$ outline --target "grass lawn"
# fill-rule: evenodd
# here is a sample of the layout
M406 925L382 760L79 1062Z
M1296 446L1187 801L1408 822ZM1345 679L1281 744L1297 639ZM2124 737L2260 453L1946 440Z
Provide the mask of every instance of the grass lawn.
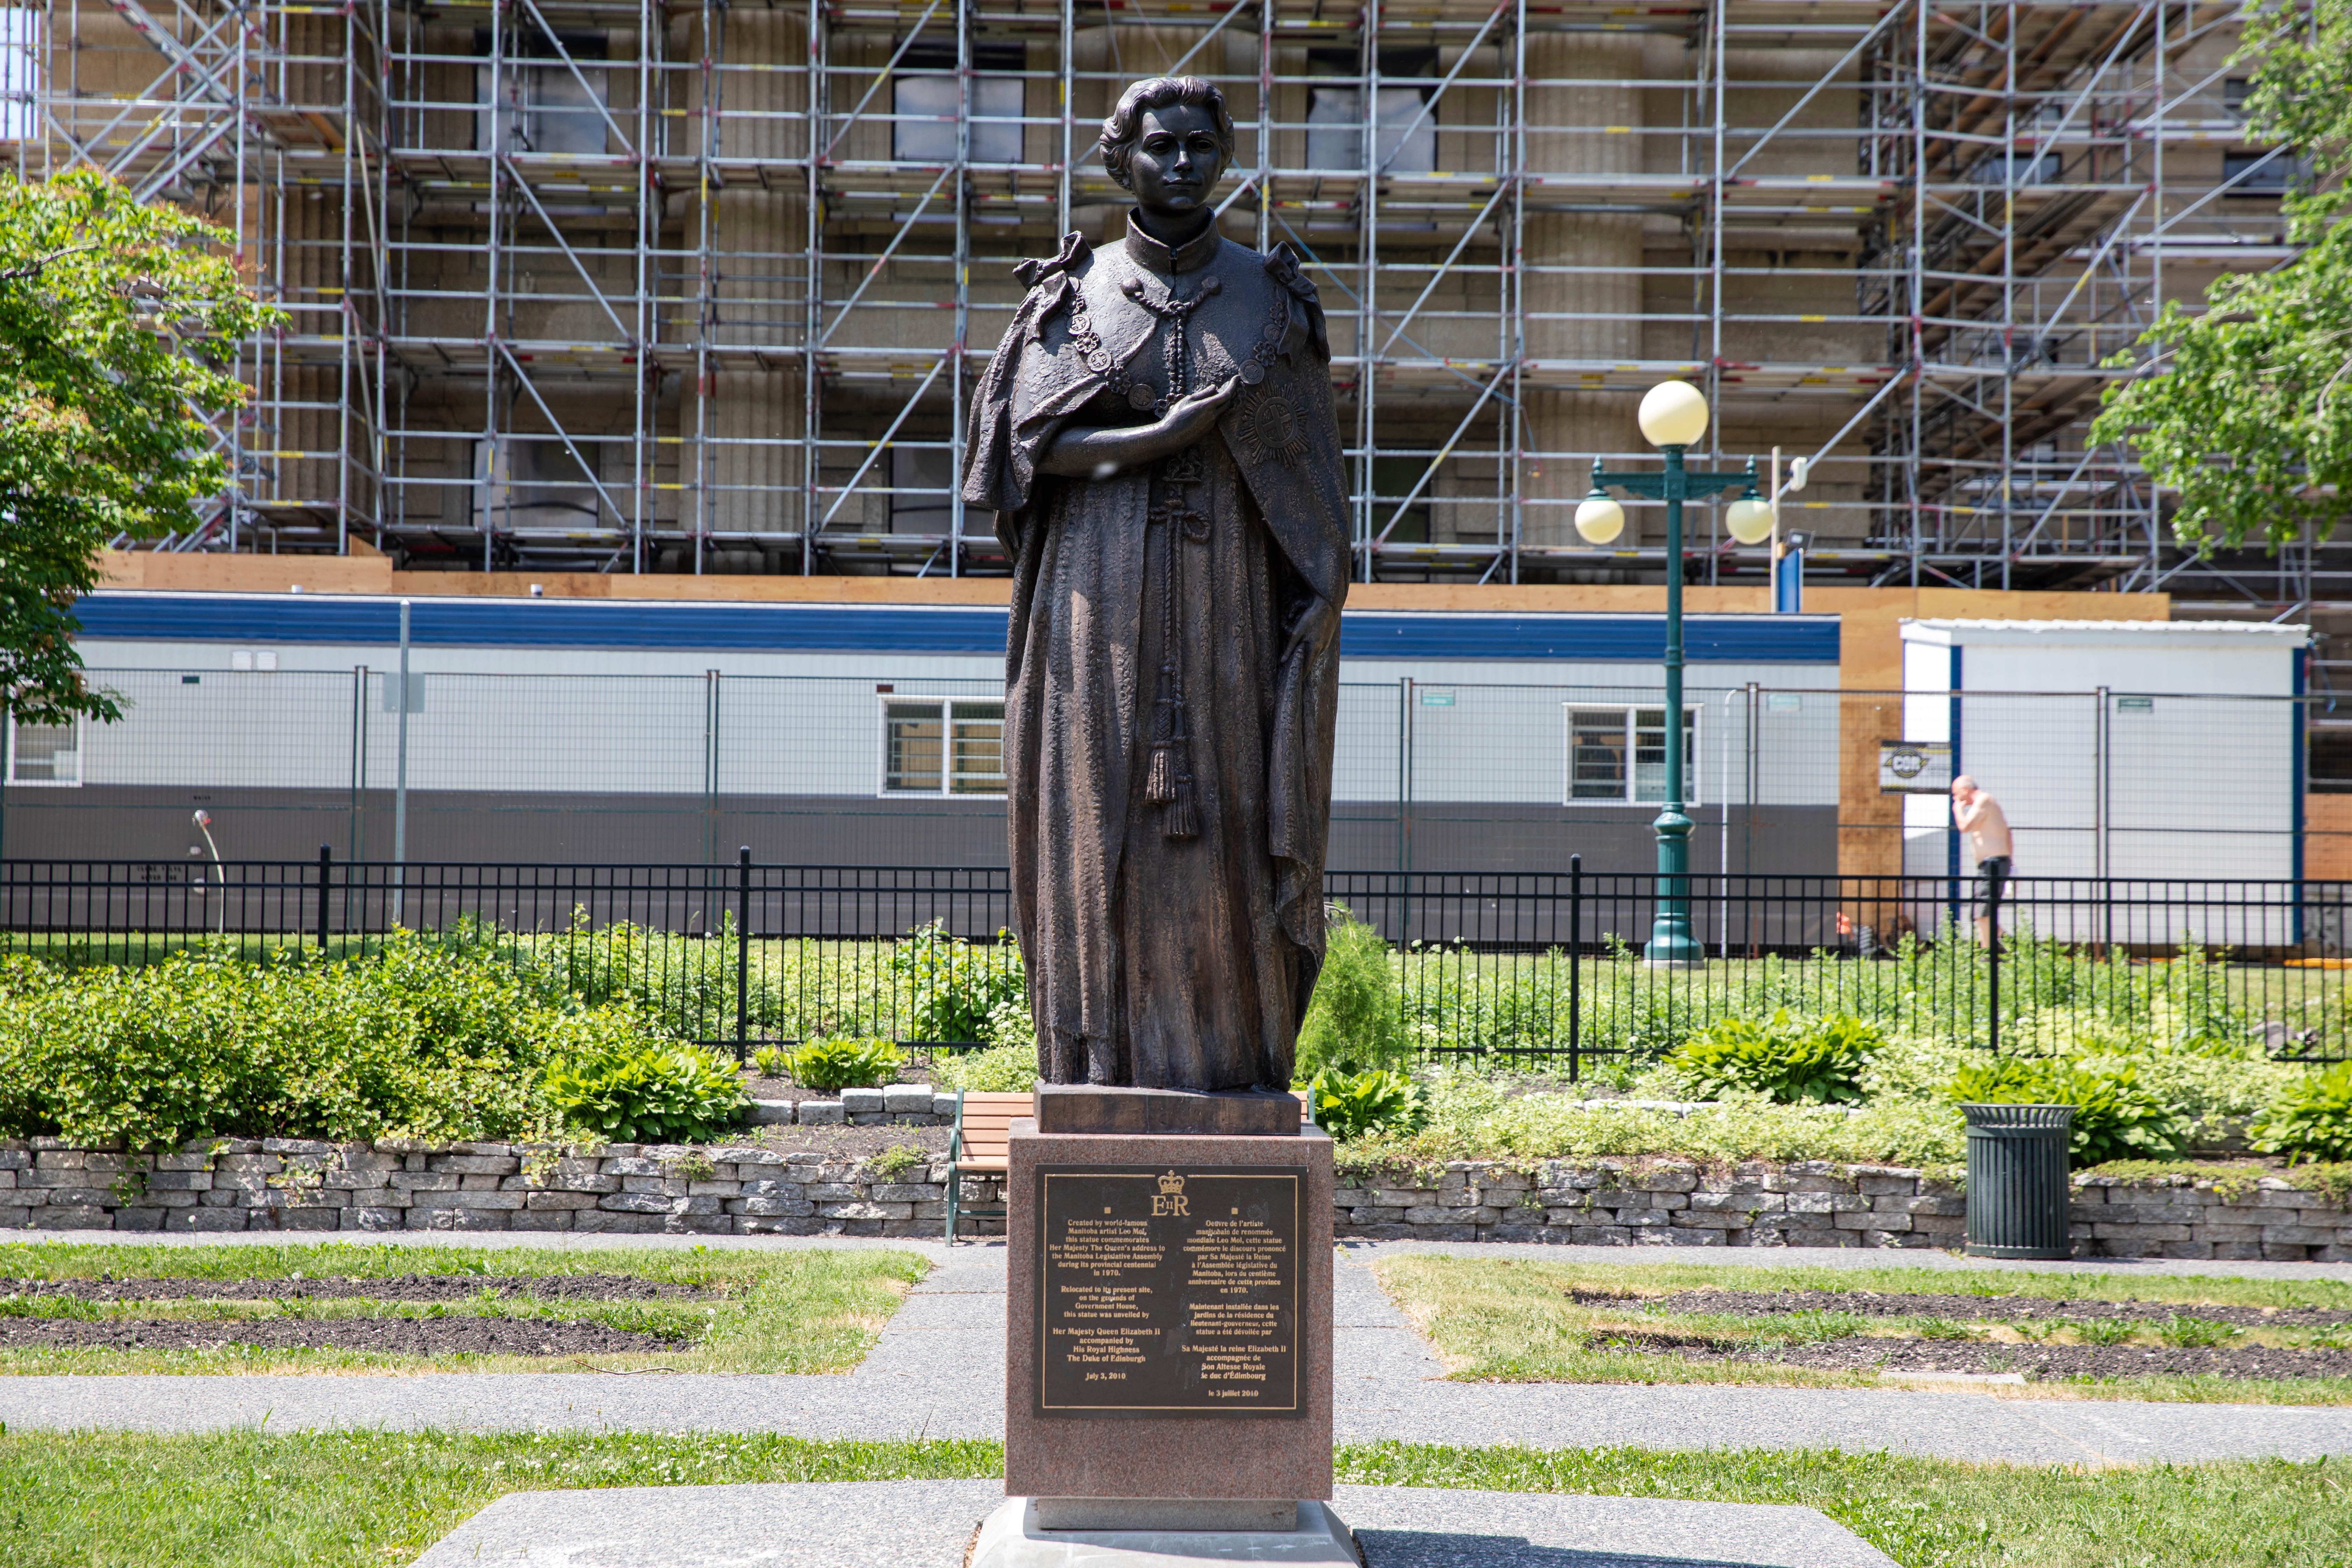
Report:
M449 1301L403 1303L362 1300L98 1302L29 1294L0 1295L0 1317L78 1319L91 1322L127 1318L269 1319L471 1314L575 1321L648 1332L693 1332L697 1342L677 1352L574 1357L470 1354L413 1356L339 1349L243 1347L179 1351L22 1348L0 1352L0 1373L592 1371L660 1365L690 1372L845 1373L861 1361L908 1290L929 1268L918 1255L885 1250L553 1250L344 1244L171 1247L0 1243L0 1279L365 1279L417 1277L625 1275L717 1293L715 1299L598 1301L474 1295Z
M985 1441L817 1442L773 1436L349 1434L264 1436L244 1432L197 1436L0 1432L0 1561L17 1568L366 1568L404 1563L479 1507L509 1491L562 1488L993 1477L1002 1474L1002 1447ZM1998 1467L1835 1453L1663 1454L1633 1449L1542 1451L1382 1446L1342 1447L1337 1459L1342 1482L1524 1491L1556 1491L1813 1506L1911 1568L2326 1568L2352 1560L2352 1460L2249 1462L2095 1471Z
M1679 1289L1857 1291L1983 1295L1986 1321L2000 1321L2001 1296L2263 1307L2352 1309L2352 1285L2325 1280L1958 1272L1895 1267L1764 1268L1685 1264L1596 1265L1407 1254L1381 1261L1377 1277L1461 1381L1774 1384L1790 1386L1879 1386L1877 1373L1750 1363L1705 1362L1675 1355L1587 1348L1588 1332L1619 1327L1665 1328L1721 1339L1789 1342L1865 1334L1962 1335L1960 1325L1937 1319L1849 1318L1834 1313L1662 1316L1643 1313L1638 1304L1580 1304L1568 1290L1661 1293ZM2034 1382L1999 1389L2004 1397L2110 1398L2321 1405L2352 1404L2352 1377L2263 1381L2198 1376ZM2352 1327L2249 1330L2242 1343L2344 1347ZM2075 1330L2042 1325L2035 1336L2058 1343L2078 1342ZM2126 1342L2158 1342L2157 1331L2147 1329ZM1996 1328L1981 1337L2022 1337Z

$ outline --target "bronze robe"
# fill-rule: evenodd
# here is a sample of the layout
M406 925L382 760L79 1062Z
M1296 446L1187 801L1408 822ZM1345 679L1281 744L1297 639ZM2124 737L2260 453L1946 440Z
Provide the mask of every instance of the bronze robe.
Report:
M1265 257L1209 231L1171 251L1131 226L1126 244L1095 250L1072 234L1056 258L1017 269L1030 288L976 397L962 494L970 504L992 509L1016 570L1007 650L1005 760L1015 921L1026 963L1044 1079L1203 1089L1289 1086L1296 1038L1324 952L1322 878L1328 822L1339 657L1336 634L1319 658L1286 647L1290 627L1318 595L1339 610L1349 579L1346 500L1321 310L1286 247ZM1215 386L1239 373L1246 381L1212 437L1161 462L1093 480L1040 475L1036 461L1064 426L1144 424L1174 393ZM1191 836L1171 837L1176 819L1147 787L1157 749L1185 768ZM1171 746L1163 660L1181 693L1181 742Z

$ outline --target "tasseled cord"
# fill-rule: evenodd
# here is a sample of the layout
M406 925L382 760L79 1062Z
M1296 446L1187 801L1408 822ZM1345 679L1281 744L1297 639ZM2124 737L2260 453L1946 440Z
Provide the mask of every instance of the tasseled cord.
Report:
M1185 723L1185 707L1172 663L1162 665L1157 703L1161 717L1157 727L1162 738L1153 742L1146 784L1146 801L1163 807L1162 836L1171 838L1193 838L1199 835L1198 816L1189 763L1189 739Z

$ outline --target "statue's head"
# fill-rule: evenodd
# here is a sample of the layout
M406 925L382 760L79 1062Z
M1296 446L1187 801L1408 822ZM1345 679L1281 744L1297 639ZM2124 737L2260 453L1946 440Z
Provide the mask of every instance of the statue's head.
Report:
M1105 121L1099 141L1105 169L1147 209L1180 214L1202 209L1231 160L1234 143L1234 127L1219 89L1201 78L1153 78L1130 84Z

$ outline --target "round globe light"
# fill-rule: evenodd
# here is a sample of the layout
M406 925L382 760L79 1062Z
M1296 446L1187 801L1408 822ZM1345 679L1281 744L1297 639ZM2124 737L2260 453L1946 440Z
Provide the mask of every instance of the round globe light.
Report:
M1617 501L1604 495L1593 495L1580 502L1574 520L1576 530L1586 542L1596 546L1608 544L1618 539L1623 529L1625 520L1622 508Z
M1766 540L1773 529L1772 507L1762 500L1751 497L1736 500L1727 508L1725 519L1727 529L1735 540L1745 545L1755 545Z
M1709 411L1704 395L1696 387L1679 380L1669 380L1654 386L1646 393L1639 408L1638 422L1645 439L1658 447L1696 445L1703 437L1708 426Z

